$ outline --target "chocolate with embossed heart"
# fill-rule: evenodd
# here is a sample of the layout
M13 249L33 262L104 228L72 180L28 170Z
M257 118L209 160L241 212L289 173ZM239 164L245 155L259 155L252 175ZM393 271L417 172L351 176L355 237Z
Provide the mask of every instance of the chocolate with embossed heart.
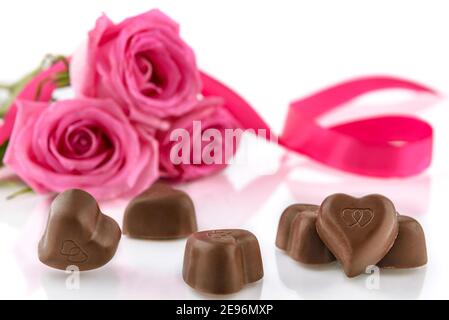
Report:
M59 194L52 202L48 219L47 226L38 246L38 254L40 261L49 266L58 269L66 270L69 266L76 266L80 271L98 268L102 266L112 259L115 253L121 236L121 231L117 223L111 218L101 212L95 199L88 193L82 190L76 189L70 189Z
M316 226L319 236L336 258L340 261L347 276L354 277L365 272L367 267L377 264L391 249L398 234L398 222L396 210L392 202L384 196L376 194L368 195L361 198L357 198L344 194L335 194L326 198L320 206Z

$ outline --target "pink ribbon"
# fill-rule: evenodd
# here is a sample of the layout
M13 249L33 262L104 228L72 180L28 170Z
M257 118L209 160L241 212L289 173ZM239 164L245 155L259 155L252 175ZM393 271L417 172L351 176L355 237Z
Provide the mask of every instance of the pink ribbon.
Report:
M52 94L56 88L56 87L52 81L45 81L55 74L66 70L66 65L62 62L58 62L38 74L31 80L27 84L17 97L16 99L48 101L52 98ZM13 103L10 107L4 119L4 123L0 129L0 145L9 139L12 132L17 111L16 103ZM36 97L37 89L42 85L39 97Z
M322 115L361 95L382 89L402 89L433 94L437 94L434 90L410 81L392 77L365 77L335 85L305 98L295 101L290 104L286 122L282 133L278 138L279 144L295 152L306 155L331 167L358 174L381 177L403 177L419 174L431 164L433 134L432 127L425 121L409 116L383 116L354 121L326 128L320 125L317 120ZM201 73L203 84L203 96L221 96L225 101L226 107L241 124L244 129L265 129L270 135L275 135L267 124L249 104L234 91L208 75ZM59 62L39 74L27 84L18 97L20 99L34 99L37 87L45 79L65 69L64 63ZM0 129L0 144L4 143L11 134L16 114L16 107L14 103L8 112ZM47 82L42 88L39 101L49 101L55 88L53 83Z
M434 90L410 81L392 77L365 77L335 85L305 98L295 101L290 104L286 122L282 133L278 138L279 144L295 152L303 154L331 167L354 173L370 176L385 177L405 177L420 173L430 165L432 156L432 149L433 131L431 126L425 121L409 116L386 116L371 118L350 122L327 128L321 126L317 121L320 116L361 95L378 90L387 89L403 89L433 94L437 94ZM246 129L264 129L273 134L268 125L247 102L233 91L208 75L202 73L204 89L202 93L206 96L220 96L225 99L227 108L242 125Z

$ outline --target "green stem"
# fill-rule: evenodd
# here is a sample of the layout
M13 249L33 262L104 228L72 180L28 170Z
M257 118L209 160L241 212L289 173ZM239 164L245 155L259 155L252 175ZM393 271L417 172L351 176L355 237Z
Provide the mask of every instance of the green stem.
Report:
M11 91L13 87L13 85L4 83L0 83L0 89L4 90Z
M17 96L23 89L28 82L33 78L42 70L41 67L38 67L14 83L5 86L4 88L8 87L9 95L7 99L0 105L0 117L4 117L8 110L10 106Z
M3 165L3 159L6 152L7 147L9 142L9 140L6 141L2 144L0 146L0 167L4 166Z
M33 190L29 187L25 187L11 194L6 197L7 200L11 200L17 197L18 196L28 193L32 192Z
M14 83L10 84L1 84L0 89L8 90L9 94L8 98L0 104L0 117L3 118L7 112L10 106L26 85L30 81L38 74L43 70L56 63L62 61L65 65L68 73L69 64L67 58L61 55L46 55L38 67L33 70L20 79ZM68 82L65 80L64 84Z

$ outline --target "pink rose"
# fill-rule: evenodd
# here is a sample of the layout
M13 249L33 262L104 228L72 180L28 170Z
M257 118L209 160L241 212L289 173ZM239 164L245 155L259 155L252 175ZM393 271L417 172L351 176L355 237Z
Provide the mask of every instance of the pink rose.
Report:
M237 133L233 130L241 127L238 123L228 111L224 108L222 99L218 98L206 98L196 104L194 110L182 117L172 121L169 131L159 131L156 136L159 142L160 154L160 167L161 177L169 178L173 180L182 181L190 180L209 175L225 168L232 155L234 155L238 144L238 135L230 139L226 140L226 132L233 134ZM189 139L180 138L182 134ZM213 152L218 149L218 153ZM180 162L182 157L184 161Z
M143 143L123 112L113 101L92 99L60 100L49 105L41 102L17 101L18 112L4 162L9 167L32 188L37 192L60 191L70 188L78 188L83 189L101 199L136 195L152 184L158 177L158 158L157 143L154 139Z
M127 19L118 24L114 24L108 17L104 15L98 19L95 27L89 34L87 45L74 54L71 67L71 81L76 93L81 96L107 98L113 98L124 110L132 122L141 123L136 128L141 129L147 132L155 128L167 128L167 123L162 119L172 116L178 116L191 110L194 101L201 90L201 82L193 51L180 37L178 24L158 10L152 10L146 13Z

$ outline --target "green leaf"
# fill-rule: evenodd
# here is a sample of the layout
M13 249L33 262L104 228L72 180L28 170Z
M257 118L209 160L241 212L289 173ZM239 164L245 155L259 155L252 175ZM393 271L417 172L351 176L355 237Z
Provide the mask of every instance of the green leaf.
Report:
M0 147L0 167L3 166L3 161L4 155L5 155L9 140L5 141Z

